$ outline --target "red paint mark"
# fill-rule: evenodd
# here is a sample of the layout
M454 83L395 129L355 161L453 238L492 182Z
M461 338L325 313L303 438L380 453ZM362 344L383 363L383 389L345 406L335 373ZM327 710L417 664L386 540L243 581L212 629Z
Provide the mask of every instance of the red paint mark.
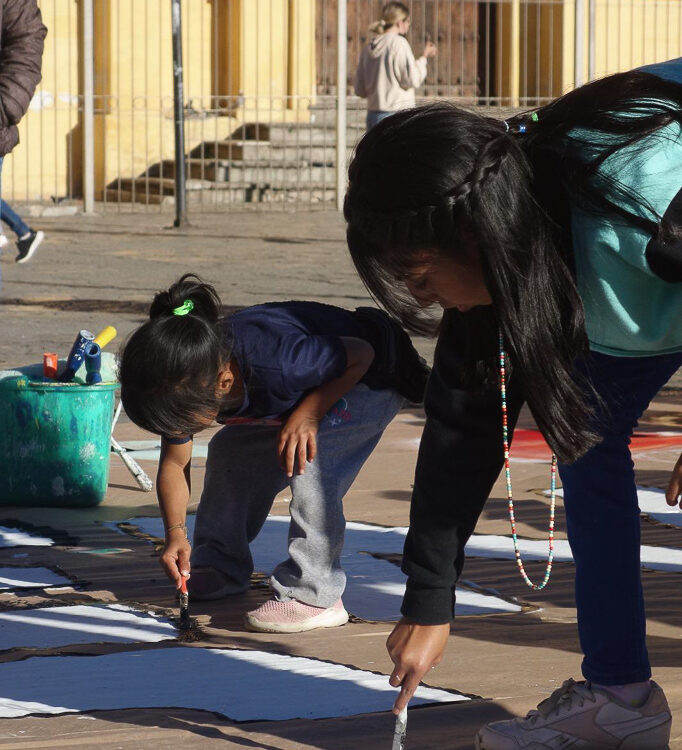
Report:
M551 460L551 451L541 434L538 430L518 429L514 433L513 440L510 450L511 458L542 459ZM634 433L631 442L631 449L633 453L672 447L682 448L682 433L670 434L663 434L655 433Z

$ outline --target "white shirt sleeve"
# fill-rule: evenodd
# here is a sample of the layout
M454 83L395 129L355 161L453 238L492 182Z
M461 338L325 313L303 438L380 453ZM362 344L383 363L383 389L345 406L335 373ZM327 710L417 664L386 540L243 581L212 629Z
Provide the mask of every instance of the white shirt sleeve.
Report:
M407 39L400 46L394 59L394 72L401 88L407 90L420 87L426 78L427 72L427 60L423 55L416 60Z

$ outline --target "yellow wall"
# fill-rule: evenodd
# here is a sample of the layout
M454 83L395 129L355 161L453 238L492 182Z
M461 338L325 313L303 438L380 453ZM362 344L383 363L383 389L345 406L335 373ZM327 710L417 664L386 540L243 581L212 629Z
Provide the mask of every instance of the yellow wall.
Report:
M198 112L196 117L188 116L185 122L187 150L206 140L223 140L244 121L307 120L314 93L315 72L314 13L316 0L182 0L184 85L185 102ZM95 183L98 198L115 178L141 175L149 166L174 156L172 58L170 0L95 0ZM6 197L18 200L45 200L52 196L80 195L81 188L81 133L77 97L83 86L79 76L80 0L42 0L41 7L48 34L43 62L43 80L31 109L20 125L22 142L6 161L2 179Z
M611 0L597 0L597 11L596 28L597 40L596 77L626 70L646 64L682 56L682 4L677 0L630 0L625 8L619 10Z
M503 62L498 76L499 90L503 103L533 106L540 97L545 99L560 95L573 88L575 81L575 0L566 0L561 4L548 0L530 0L527 4L512 0L498 3L498 32L497 47L498 61ZM678 0L596 0L596 47L595 78L654 62L682 56L682 2ZM587 81L589 52L589 1L585 0L583 70ZM518 35L513 34L518 27Z

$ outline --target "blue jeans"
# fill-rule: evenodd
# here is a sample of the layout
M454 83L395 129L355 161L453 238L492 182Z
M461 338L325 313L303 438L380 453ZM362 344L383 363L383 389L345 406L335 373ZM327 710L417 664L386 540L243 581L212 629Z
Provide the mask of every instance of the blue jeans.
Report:
M396 112L391 111L371 110L367 110L366 127L368 131L384 119L390 116Z
M0 220L9 226L12 231L19 238L20 238L31 232L31 229L11 207L6 201L0 198Z
M248 588L253 565L249 544L260 532L277 494L288 486L291 490L288 558L275 567L270 583L275 597L280 600L295 599L313 606L329 607L336 603L345 589L346 577L341 565L345 525L342 501L362 466L376 446L384 430L402 406L404 398L391 389L373 390L359 383L320 422L317 438L318 452L316 458L306 466L305 473L288 478L279 466L277 452L279 426L254 425L226 426L213 437L209 445L204 485L196 518L191 565L215 567L230 578L235 593Z
M584 655L582 670L586 679L606 685L623 684L648 680L651 672L645 641L646 622L640 571L640 519L633 463L629 449L630 437L641 415L656 394L682 364L682 353L649 357L623 358L593 353L585 368L604 403L597 418L603 441L572 465L560 465L559 470L563 485L568 537L576 565L575 591L580 642Z

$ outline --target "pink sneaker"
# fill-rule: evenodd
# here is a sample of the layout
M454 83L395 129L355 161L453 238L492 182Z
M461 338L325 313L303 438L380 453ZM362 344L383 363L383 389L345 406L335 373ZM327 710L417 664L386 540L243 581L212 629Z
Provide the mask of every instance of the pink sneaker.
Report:
M348 622L349 617L340 599L331 607L327 608L315 607L295 600L279 601L275 599L271 599L246 615L246 624L249 629L260 632L283 633L296 633L324 627L325 628L341 626Z

